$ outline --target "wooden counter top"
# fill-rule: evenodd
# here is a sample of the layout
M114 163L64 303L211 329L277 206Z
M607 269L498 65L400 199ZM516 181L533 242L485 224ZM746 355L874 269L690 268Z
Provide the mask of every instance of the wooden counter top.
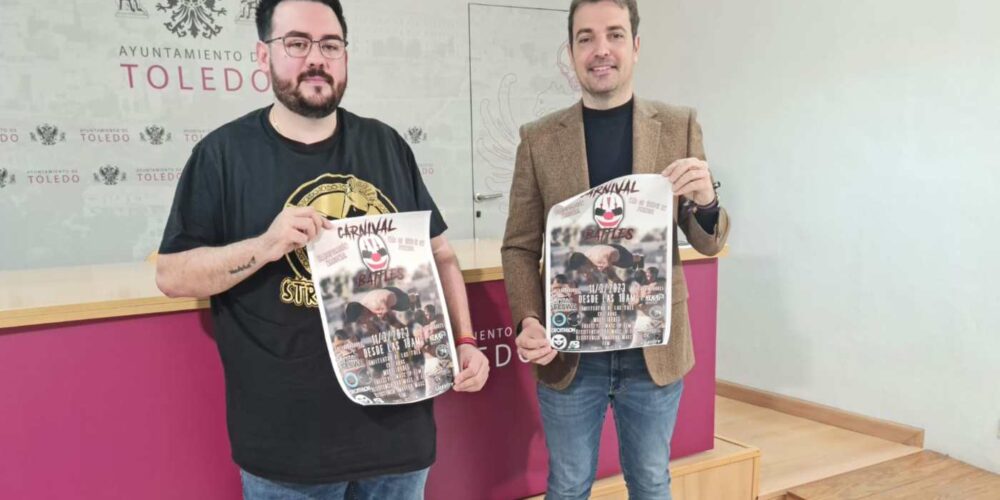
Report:
M163 296L155 286L155 265L150 262L131 263L10 271L0 271L0 328L6 328L189 310L208 308L210 302L206 299L179 298L173 299ZM457 240L450 242L458 255L464 278L467 283L501 280L503 276L499 251L500 240ZM709 259L688 247L681 247L682 261ZM728 247L719 256L724 256L728 251Z

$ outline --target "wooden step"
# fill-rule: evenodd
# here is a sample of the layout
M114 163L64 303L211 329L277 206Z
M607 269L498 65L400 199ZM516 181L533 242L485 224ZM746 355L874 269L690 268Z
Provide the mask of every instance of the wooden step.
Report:
M920 448L894 442L808 419L722 397L716 397L716 433L753 445L761 450L760 500L779 499L792 488L830 477L920 452Z
M936 452L922 450L922 452L789 489L787 496L788 500L849 500L942 499L983 500L1000 500L1000 476L953 459Z

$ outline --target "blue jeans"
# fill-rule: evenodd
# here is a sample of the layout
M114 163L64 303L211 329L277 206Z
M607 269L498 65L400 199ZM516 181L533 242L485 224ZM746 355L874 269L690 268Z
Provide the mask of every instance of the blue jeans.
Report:
M614 352L582 354L574 380L565 390L557 391L539 384L538 395L549 455L549 471L546 500L588 499L595 478L601 432L608 404L612 406L619 443L619 456L630 500L671 499L670 478L668 467L671 440L683 386L683 379L662 388L654 384L647 370L641 348Z
M356 481L322 484L303 484L274 481L262 478L241 470L241 477L244 500L380 500L384 499L403 500L422 500L424 496L424 487L429 469L423 469L415 472L380 476Z

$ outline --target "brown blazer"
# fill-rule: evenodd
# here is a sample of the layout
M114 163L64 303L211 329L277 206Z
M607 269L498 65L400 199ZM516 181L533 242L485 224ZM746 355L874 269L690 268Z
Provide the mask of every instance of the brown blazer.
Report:
M586 155L582 103L578 102L572 107L552 113L534 122L522 126L510 196L509 214L501 252L506 288L515 326L528 317L545 318L545 306L543 279L540 272L546 216L552 206L590 188ZM722 209L714 235L705 233L690 212L678 220L678 205L675 197L672 281L672 314L670 339L667 345L643 348L647 368L654 382L662 387L683 377L695 365L687 307L688 292L679 256L676 234L678 226L696 250L705 255L715 255L721 251L728 235L729 221L727 213ZM633 173L660 173L675 160L688 157L705 158L700 127L694 110L636 98L634 106L633 141ZM560 353L549 365L536 367L536 376L545 385L558 390L568 387L574 378L580 354Z

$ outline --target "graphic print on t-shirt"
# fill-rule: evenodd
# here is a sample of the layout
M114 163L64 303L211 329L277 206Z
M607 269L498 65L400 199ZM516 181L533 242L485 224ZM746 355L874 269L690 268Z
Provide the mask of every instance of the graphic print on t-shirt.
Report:
M393 213L398 211L392 201L373 185L352 175L324 174L302 185L293 192L286 202L287 207L311 207L328 218L337 220L352 217ZM285 256L295 276L283 278L280 288L280 300L285 303L302 307L317 308L317 303L307 255L304 248L299 248Z

